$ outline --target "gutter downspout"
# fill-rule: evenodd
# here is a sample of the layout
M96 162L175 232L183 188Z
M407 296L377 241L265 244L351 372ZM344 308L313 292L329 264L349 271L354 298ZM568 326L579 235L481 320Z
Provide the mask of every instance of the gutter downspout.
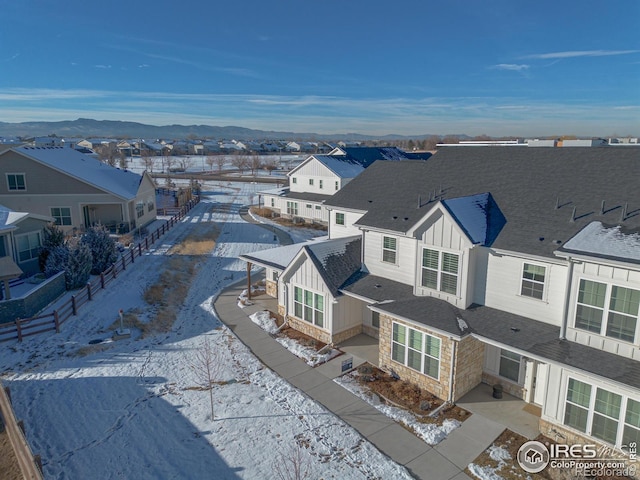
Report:
M453 392L454 372L456 361L456 350L457 342L453 341L453 339L449 339L453 342L452 343L451 364L449 382L449 391L447 401L447 403L452 404L453 402Z
M563 309L562 319L559 338L562 340L566 340L566 333L568 322L568 315L570 304L571 293L574 264L575 264L571 257L567 257L569 264L568 276L566 281L565 298L565 303Z

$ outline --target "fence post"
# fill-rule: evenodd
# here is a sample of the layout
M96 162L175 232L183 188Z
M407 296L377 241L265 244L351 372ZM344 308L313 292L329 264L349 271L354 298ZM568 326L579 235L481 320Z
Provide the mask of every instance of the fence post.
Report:
M142 256L142 248L141 243L138 243L138 256Z
M16 329L19 343L20 342L22 342L22 335L21 322L20 318L17 318L15 322L16 324Z
M134 249L130 250L131 263L134 263L134 250L132 250Z
M54 310L53 314L54 316L54 321L56 333L60 333L60 329L59 316L57 310Z
M111 268L112 268L112 272L114 280L116 277L117 279L117 265L114 263Z
M125 256L122 256L122 269L125 270L126 270L126 263Z
M77 314L77 310L76 299L75 295L73 295L71 296L72 306L72 313L75 317Z
M149 248L148 241L148 237L145 237L145 249L148 250ZM153 233L152 234L153 236Z
M100 278L101 288L104 289L105 287L105 280L104 273L100 273Z
M91 283L89 282L87 282L87 292L88 300L91 301L92 299Z

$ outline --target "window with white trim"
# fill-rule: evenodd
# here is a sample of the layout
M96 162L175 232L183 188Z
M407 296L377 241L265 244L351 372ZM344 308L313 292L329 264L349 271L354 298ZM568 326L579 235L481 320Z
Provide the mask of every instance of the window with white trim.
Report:
M336 212L335 215L335 221L336 225L345 225L345 215L344 213Z
M524 263L522 276L521 289L521 295L543 300L546 268L543 266L526 263Z
M314 180L315 179L311 178L309 180L309 185L312 186L314 185Z
M397 259L397 239L393 237L383 236L382 257L383 262L395 264Z
M426 248L423 249L422 270L422 286L428 288L455 295L457 295L457 291L459 262L459 255Z
M292 177L292 182L293 184L297 184L297 177Z
M339 181L335 181L335 190L337 191L339 188Z
M500 354L499 375L516 383L518 383L519 379L520 368L521 360L521 356L515 353L505 350L501 349Z
M298 204L297 202L287 201L287 214L292 215L298 215Z
M435 379L439 379L440 353L440 338L427 334L403 325L393 322L392 331L392 360L407 366L426 375Z
M56 225L68 226L72 225L71 214L71 209L68 207L51 207L50 209L51 217L53 217Z
M637 323L640 306L640 290L636 290L589 280L581 279L579 284L574 325L577 328L629 342L634 342L636 337Z
M319 189L323 189L323 181L321 178L319 181Z
M21 235L16 235L16 240L19 262L23 262L38 258L41 247L41 237L39 231Z
M613 445L627 445L631 442L640 442L640 402L624 395L609 391L569 377L568 381L563 424L593 437Z
M26 175L23 173L7 173L6 175L7 183L7 187L9 191L26 191Z
M296 286L294 288L294 315L299 318L315 325L319 327L323 327L324 321L324 296Z
M374 328L379 328L380 326L380 313L375 311L372 311L371 321L373 329Z
M271 198L271 207L275 207L275 199L273 198Z
M137 203L136 206L136 215L138 219L144 215L144 203Z

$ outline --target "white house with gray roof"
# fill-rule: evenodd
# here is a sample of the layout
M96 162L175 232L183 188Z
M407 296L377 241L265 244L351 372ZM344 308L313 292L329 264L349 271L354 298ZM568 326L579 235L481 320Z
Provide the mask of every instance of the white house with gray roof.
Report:
M572 443L595 443L618 448L640 441L640 198L637 184L640 173L640 149L582 148L542 149L485 148L479 149L443 149L426 162L376 162L324 203L330 215L328 241L342 246L315 258L313 253L301 253L275 278L279 309L292 325L321 340L337 343L362 332L378 340L379 366L417 384L453 404L480 383L500 384L505 391L540 409L540 433ZM264 266L258 252L245 260ZM330 275L338 259L342 259L339 276ZM333 323L315 321L331 314Z
M122 233L144 226L156 218L155 183L146 171L141 175L107 165L94 158L67 147L16 147L0 153L0 203L14 210L28 212L54 218L56 223L68 232L74 229L80 231L99 222L115 232Z

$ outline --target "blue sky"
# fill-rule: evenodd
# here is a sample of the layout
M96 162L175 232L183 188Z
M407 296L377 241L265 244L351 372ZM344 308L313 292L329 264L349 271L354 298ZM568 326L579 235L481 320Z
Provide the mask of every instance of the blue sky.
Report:
M84 118L137 121L156 125L183 124L234 125L257 129L301 132L423 135L455 133L526 136L573 134L581 136L640 135L640 0L591 1L455 0L347 0L300 1L286 0L164 1L0 0L0 121L69 120Z

